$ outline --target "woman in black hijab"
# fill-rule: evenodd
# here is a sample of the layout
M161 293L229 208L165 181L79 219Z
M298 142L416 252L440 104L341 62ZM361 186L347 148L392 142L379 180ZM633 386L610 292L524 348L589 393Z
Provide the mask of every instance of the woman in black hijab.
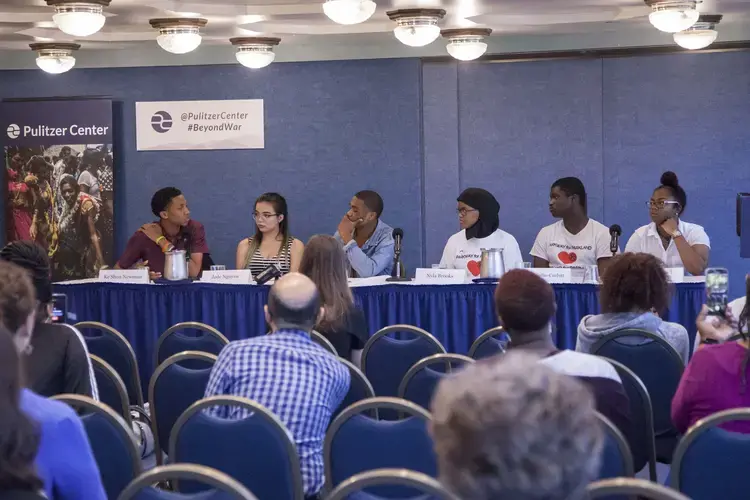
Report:
M446 244L440 264L440 268L466 269L470 277L478 277L480 269L481 249L499 248L504 249L503 254L506 270L512 269L523 266L523 261L518 243L513 236L499 228L499 204L492 194L482 188L468 188L461 193L458 198L457 212L461 231L451 236Z

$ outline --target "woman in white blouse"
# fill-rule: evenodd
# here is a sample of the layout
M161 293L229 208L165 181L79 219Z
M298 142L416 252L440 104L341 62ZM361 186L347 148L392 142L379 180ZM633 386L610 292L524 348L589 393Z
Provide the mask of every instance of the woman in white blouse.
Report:
M686 193L679 184L676 174L666 171L661 177L661 184L654 192L648 204L652 223L641 227L631 236L625 248L625 252L641 252L656 256L668 267L683 267L691 275L700 275L704 273L709 261L710 241L703 227L699 225L681 221L680 217L684 211L687 203Z
M480 271L481 249L491 249L495 248L504 249L503 256L506 270L522 267L523 261L518 243L512 235L499 228L499 204L492 194L482 188L468 188L462 192L458 198L457 212L461 231L451 236L445 246L440 264L441 268L456 269L466 269L470 277L479 277Z

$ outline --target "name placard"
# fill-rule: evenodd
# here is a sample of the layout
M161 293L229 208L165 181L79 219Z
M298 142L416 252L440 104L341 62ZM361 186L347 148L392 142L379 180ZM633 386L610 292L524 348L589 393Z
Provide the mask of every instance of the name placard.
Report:
M208 270L203 272L201 280L203 282L230 284L254 284L251 271L246 269L247 270L222 270L210 271Z
M99 281L117 283L140 284L150 284L149 271L148 267L143 268L131 269L108 269L100 270L99 275Z
M527 270L535 273L549 283L571 283L573 280L572 269L560 267L558 268L531 268Z
M423 268L416 269L415 282L416 284L420 284L424 283L429 284L463 284L466 282L467 274L465 269L445 269Z
M676 283L681 283L685 281L685 271L683 267L675 267L673 268L666 268L667 274L671 282Z

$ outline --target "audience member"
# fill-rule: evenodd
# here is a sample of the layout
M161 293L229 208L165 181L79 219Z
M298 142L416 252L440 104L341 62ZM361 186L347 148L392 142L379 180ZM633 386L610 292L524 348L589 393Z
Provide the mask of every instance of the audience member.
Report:
M510 337L510 345L512 349L523 349L534 353L542 357L542 363L559 372L578 378L590 387L595 397L597 410L611 420L626 436L630 436L630 419L629 402L620 378L613 366L602 358L589 354L566 350L559 350L551 339L551 321L555 318L556 306L554 290L548 283L534 273L524 270L511 270L500 279L495 294L495 304L501 325L505 328Z
M481 500L515 499L532 500L576 500L584 498L584 489L598 475L603 436L595 415L593 398L588 388L575 379L558 373L541 363L536 356L518 351L468 366L460 372L442 380L432 401L432 430L442 483L462 499Z
M607 335L623 329L633 329L646 330L666 340L677 352L686 365L689 358L689 342L687 330L680 324L663 321L658 315L666 310L669 305L671 294L669 279L661 261L653 255L642 253L628 253L612 258L602 278L602 285L600 291L600 301L602 314L585 316L579 324L576 351L589 352L596 341Z
M308 278L298 273L290 273L280 279L272 286L265 312L267 322L271 325L272 334L230 343L221 353L212 371L205 396L229 395L249 398L263 405L276 415L290 431L295 442L300 458L305 494L314 499L324 484L323 442L332 414L343 400L348 390L350 379L348 368L334 356L311 340L308 334L326 313L320 304L320 297L314 283ZM209 412L219 418L241 419L247 416L246 411L230 407L214 407Z
M24 362L27 387L44 398L62 394L80 394L98 399L98 394L95 377L84 339L76 329L66 324L51 324L52 292L49 257L43 248L30 241L14 241L0 250L0 259L13 263L27 270L36 291L37 305L35 323L29 351Z
M21 409L21 369L19 356L9 332L0 326L0 420L3 424L0 428L0 500L30 500L43 498L37 494L43 490L43 483L35 471L34 461L39 447L40 437L35 425Z
M44 489L49 499L59 500L105 500L106 496L101 481L99 471L81 421L72 409L65 404L44 398L27 389L22 389L20 402L23 412L37 424L41 437L40 445L36 458L36 469L44 484ZM37 306L34 289L26 271L11 263L0 261L0 322L10 332L18 352L25 353L29 351Z
M354 305L352 293L347 281L347 258L341 246L333 237L325 235L316 235L311 238L305 248L299 271L311 279L317 288L325 311L322 317L317 323L315 329L329 340L342 358L350 360L359 366L363 347L368 338L367 323L362 311Z
M746 301L745 305L739 316L739 324L734 324L729 320L708 315L708 308L704 305L696 323L702 343L687 366L672 402L672 419L678 431L683 433L699 420L717 412L730 409L750 407L750 391L748 387L748 361L750 361L750 335L747 328L750 323L750 301ZM750 421L738 421L721 426L728 430L750 434ZM740 340L723 341L741 332ZM746 279L747 297L750 298L750 278Z

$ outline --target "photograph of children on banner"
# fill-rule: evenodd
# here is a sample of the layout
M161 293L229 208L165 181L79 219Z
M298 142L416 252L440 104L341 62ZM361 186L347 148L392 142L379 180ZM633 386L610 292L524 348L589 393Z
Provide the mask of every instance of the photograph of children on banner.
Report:
M89 145L22 146L10 146L5 148L7 192L6 233L7 241L22 240L33 240L48 250L52 263L53 281L89 278L96 277L101 267L113 264L113 221L114 213L113 158L111 145Z

